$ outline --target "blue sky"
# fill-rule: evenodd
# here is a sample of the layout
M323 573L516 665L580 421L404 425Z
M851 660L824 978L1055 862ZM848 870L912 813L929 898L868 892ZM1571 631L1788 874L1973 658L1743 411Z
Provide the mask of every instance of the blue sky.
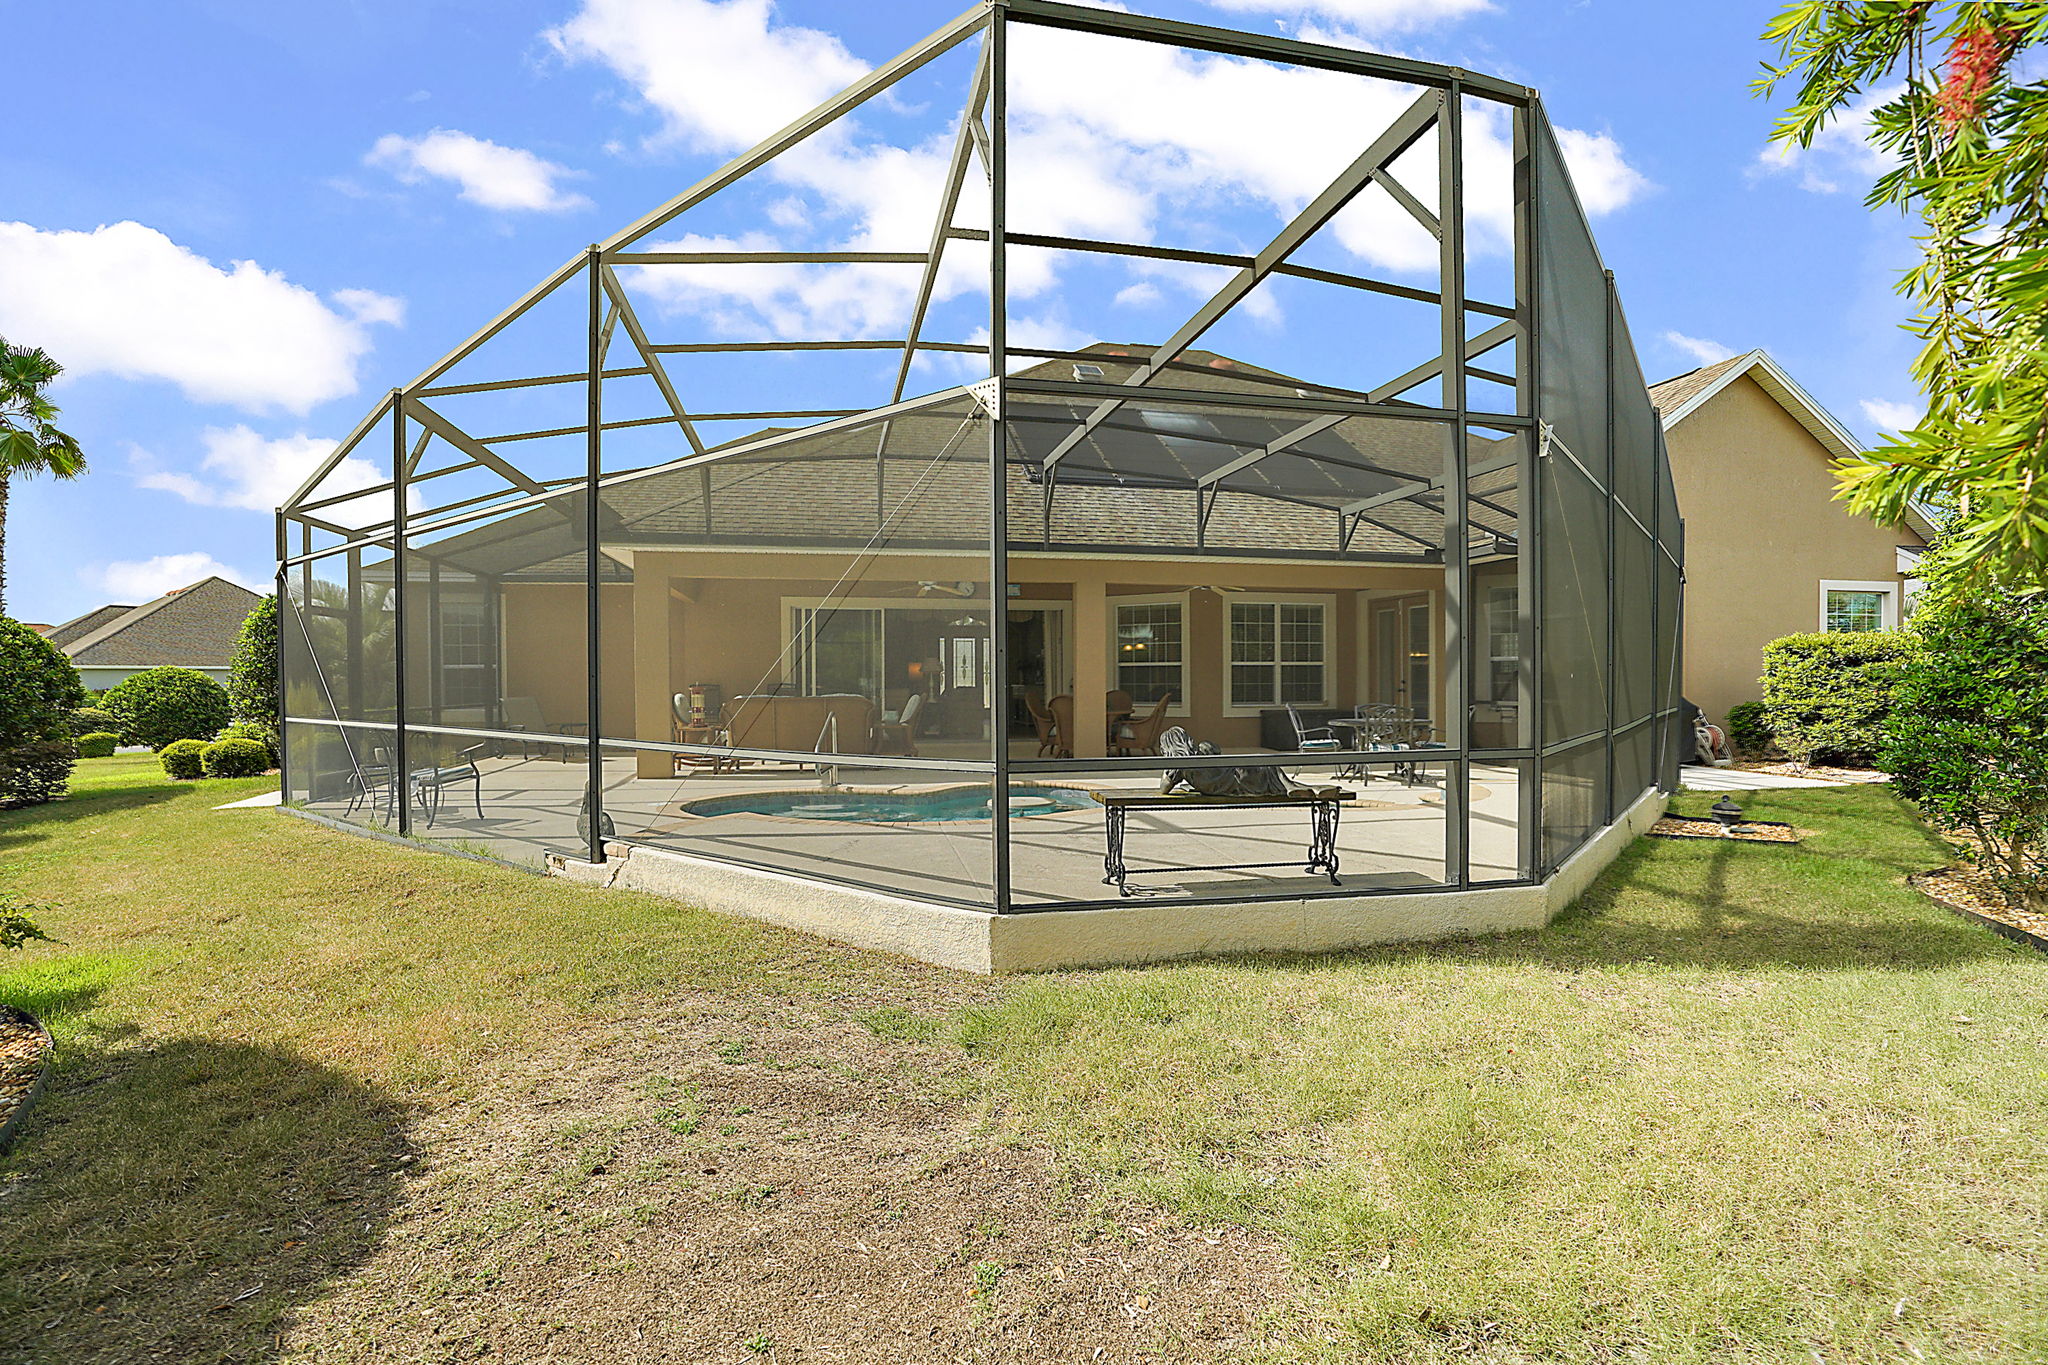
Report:
M406 382L564 259L671 196L761 134L953 16L958 3L835 4L817 0L355 0L344 4L110 0L88 6L10 6L11 106L30 131L0 149L0 336L46 347L73 370L56 394L93 464L83 481L16 483L8 529L8 609L22 619L57 622L108 600L136 602L210 572L267 581L275 503L386 388ZM1771 109L1748 94L1770 6L1453 0L1151 0L1148 11L1207 23L1292 32L1465 66L1536 86L1577 151L1574 168L1652 381L1728 352L1763 346L1864 438L1911 414L1910 341L1891 285L1913 249L1904 223L1861 207L1874 164L1851 126L1792 164L1762 158ZM890 246L899 229L892 185L900 150L943 135L952 70L940 65L895 103L866 112L866 135L789 180L710 208L662 237ZM1211 222L1183 222L1133 191L1129 169L1090 181L1051 163L1047 231L1091 229L1189 246L1198 237L1247 241L1317 166L1356 151L1260 126L1263 100L1215 126L1245 135L1238 192ZM672 338L794 335L822 326L888 336L892 285L791 275L728 291L649 282L640 292ZM1081 316L1050 294L1014 311L1056 343L1078 337L1155 338L1172 328L1193 281L1116 280L1117 321ZM1061 80L1137 103L1146 72L1047 60L1047 101ZM1391 236L1348 265L1401 280L1414 271ZM1275 313L1242 345L1278 348L1307 315ZM1182 90L1190 128L1217 111L1213 84ZM934 320L970 339L971 298Z

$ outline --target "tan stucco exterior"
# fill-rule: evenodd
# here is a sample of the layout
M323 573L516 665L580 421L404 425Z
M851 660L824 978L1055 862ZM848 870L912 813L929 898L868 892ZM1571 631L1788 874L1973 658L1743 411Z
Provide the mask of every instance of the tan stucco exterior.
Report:
M1724 717L1731 706L1760 697L1761 650L1770 639L1822 629L1822 582L1888 582L1903 606L1897 548L1924 544L1911 528L1876 525L1834 500L1833 454L1756 380L1744 373L1667 428L1670 465L1686 532L1686 590L1682 692L1715 720Z

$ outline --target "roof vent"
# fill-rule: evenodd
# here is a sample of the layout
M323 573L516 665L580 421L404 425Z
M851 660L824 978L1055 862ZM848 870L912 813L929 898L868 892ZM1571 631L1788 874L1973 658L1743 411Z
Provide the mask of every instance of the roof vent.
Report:
M1077 363L1072 366L1075 380L1093 380L1103 378L1105 373L1102 367L1094 364Z

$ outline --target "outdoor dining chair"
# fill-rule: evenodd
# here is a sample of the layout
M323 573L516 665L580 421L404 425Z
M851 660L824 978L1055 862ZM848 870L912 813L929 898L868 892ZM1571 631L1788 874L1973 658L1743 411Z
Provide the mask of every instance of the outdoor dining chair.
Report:
M1024 698L1025 704L1036 732L1038 757L1057 756L1059 748L1057 722L1052 712L1048 710L1036 693L1026 692Z
M1156 752L1160 736L1166 727L1166 713L1173 695L1169 692L1162 695L1143 719L1113 725L1110 746L1112 754L1119 756L1143 755Z
M1073 758L1072 740L1074 720L1074 698L1069 694L1061 694L1050 699L1047 705L1053 719L1053 729L1051 740L1054 757Z
M1331 725L1313 726L1306 724L1295 704L1285 703L1285 708L1296 739L1297 750L1301 752L1340 752L1347 747Z

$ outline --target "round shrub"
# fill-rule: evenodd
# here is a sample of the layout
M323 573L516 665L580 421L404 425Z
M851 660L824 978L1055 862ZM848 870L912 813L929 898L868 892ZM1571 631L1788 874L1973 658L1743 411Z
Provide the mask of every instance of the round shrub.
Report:
M76 757L71 718L86 698L72 662L45 638L10 618L0 615L0 808L11 808L49 801L63 792Z
M71 722L73 735L81 736L108 731L119 735L120 723L117 717L105 709L88 705L73 712Z
M177 739L164 746L159 753L159 761L166 775L174 779L188 780L200 778L203 772L203 756L208 744L196 739Z
M245 738L227 738L205 745L201 754L201 765L205 776L219 778L235 778L261 775L271 767L269 750L261 741Z
M1730 708L1725 718L1726 730L1736 745L1745 750L1760 751L1768 748L1774 740L1765 704L1760 701L1741 702Z
M226 691L206 674L186 668L160 667L136 673L116 685L106 694L106 708L118 717L123 738L159 750L174 741L184 739L209 740L230 722L230 709Z
M238 721L224 728L215 738L219 740L239 739L253 741L262 745L269 760L267 767L275 767L277 750L274 737L267 725L258 722Z
M84 691L72 662L45 638L10 618L0 615L0 747L32 741L70 738L72 713L84 704Z
M102 758L112 756L118 746L119 736L113 732L97 731L79 735L76 741L76 747L79 758Z
M1803 633L1773 640L1764 647L1763 701L1767 723L1778 746L1797 763L1855 763L1871 760L1882 746L1895 683L1915 647L1912 635L1901 631Z

